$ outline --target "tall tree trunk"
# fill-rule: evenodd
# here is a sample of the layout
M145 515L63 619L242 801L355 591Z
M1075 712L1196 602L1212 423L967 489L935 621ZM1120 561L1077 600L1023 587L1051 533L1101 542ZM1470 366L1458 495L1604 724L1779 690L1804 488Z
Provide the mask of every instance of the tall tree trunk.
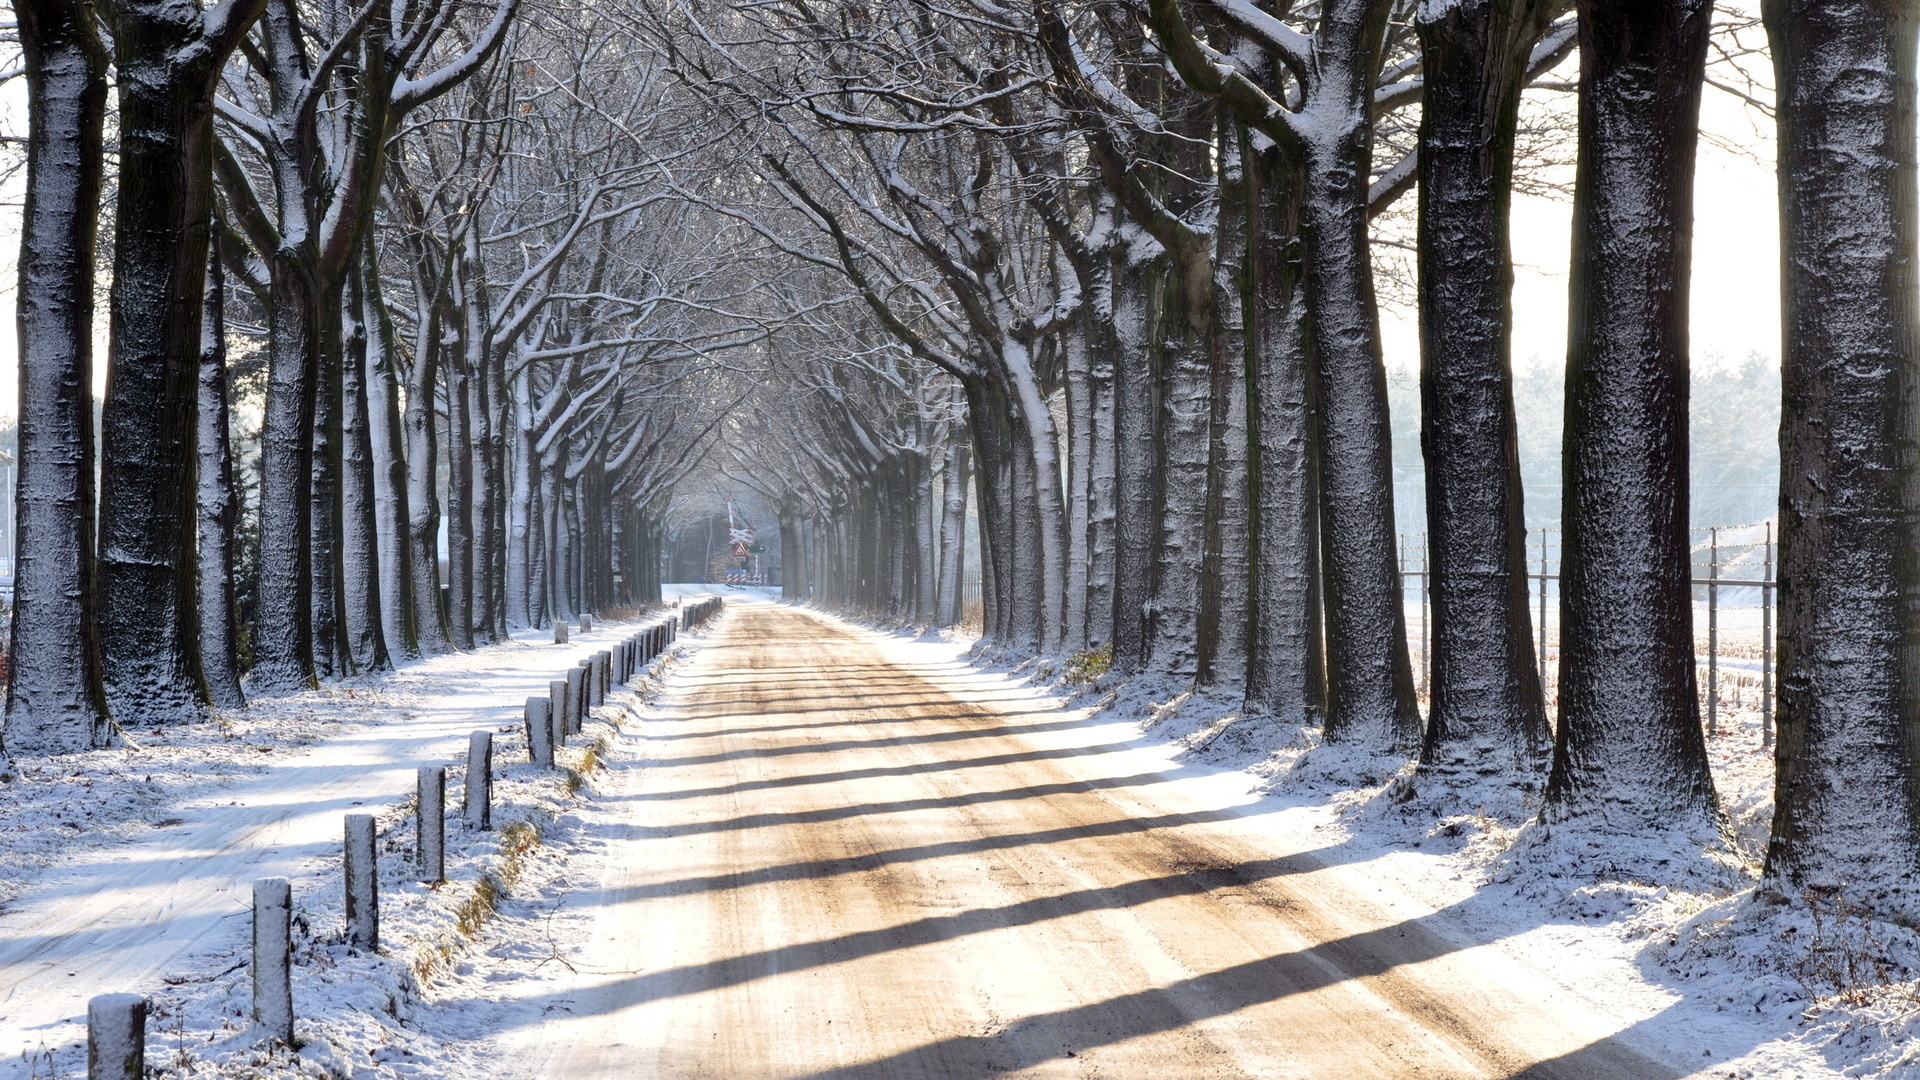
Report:
M1164 377L1159 470L1162 480L1153 600L1152 669L1187 681L1199 675L1201 587L1204 569L1210 438L1213 322L1210 260L1195 257L1182 267L1176 257L1176 270L1166 278L1160 327Z
M1210 404L1205 551L1201 598L1198 668L1200 683L1234 689L1244 688L1247 671L1250 587L1250 488L1248 386L1251 363L1242 297L1247 258L1250 185L1239 126L1222 112L1220 120L1218 181L1220 214L1212 256L1213 325L1210 352Z
M197 551L196 556L198 620L202 669L212 705L233 710L247 705L240 684L238 623L234 583L234 552L238 509L229 434L230 417L227 367L224 275L217 259L209 258L197 395L196 442Z
M1114 389L1118 344L1114 332L1112 266L1103 253L1088 304L1090 358L1089 389L1088 491L1086 637L1091 646L1111 648L1114 635L1115 576L1116 436L1115 430Z
M94 417L91 398L94 265L102 181L102 138L108 58L94 25L91 5L63 0L15 0L14 9L25 68L28 119L27 174L18 266L19 399L15 585L5 719L5 749L12 754L63 754L106 744L108 716L102 680L96 551Z
M469 374L462 359L451 358L445 372L445 394L447 405L447 481L446 496L447 534L447 618L454 646L463 649L473 648L473 569L474 549L472 501L473 489L472 472L474 457L468 384Z
M321 295L315 304L318 365L312 438L312 473L308 492L312 505L310 520L309 571L312 582L313 658L317 674L331 678L353 673L344 616L342 528L343 511L344 427L342 334L339 319L341 298L337 291Z
M1784 327L1783 367L1779 699L1775 812L1765 874L1769 888L1844 891L1850 900L1893 917L1920 918L1920 564L1920 314L1916 309L1915 250L1920 247L1920 206L1916 206L1916 33L1920 12L1911 2L1821 6L1800 0L1770 0L1763 7L1777 78Z
M1301 227L1322 413L1321 504L1326 605L1328 702L1325 738L1384 751L1410 751L1419 745L1421 726L1407 647L1394 524L1390 423L1371 264L1367 215L1371 154L1370 113L1377 51L1388 6L1373 0L1333 0L1316 35L1316 57L1323 57L1313 106L1321 119L1304 148L1305 183Z
M318 359L313 323L319 317L297 261L284 253L273 256L284 263L271 277L268 347L268 383L262 433L259 590L252 636L254 663L249 679L257 693L306 689L317 685L313 663L310 559L311 487Z
M1066 399L1067 439L1066 558L1064 652L1079 653L1088 648L1091 499L1094 430L1091 374L1092 350L1088 320L1084 315L1065 331L1064 380Z
M351 275L343 310L347 313L340 373L342 410L340 525L341 572L339 581L348 658L355 669L366 673L391 668L382 621L381 562L371 416L373 411L367 380L369 332L364 320L365 304L357 289L361 275Z
M367 352L364 378L367 392L379 583L380 621L389 660L417 659L421 652L412 602L412 546L409 542L408 477L393 326L380 292L370 244L356 266Z
M949 424L943 470L939 586L937 621L945 626L958 626L963 619L965 555L965 523L971 474L967 429L959 418Z
M193 551L197 528L191 475L202 316L212 199L212 91L223 57L207 45L203 13L149 0L117 0L106 9L114 34L118 97L118 176L107 390L102 407L100 530L101 622L108 704L122 724L186 723L203 718L208 697L200 667Z
M1149 257L1131 248L1124 250L1115 295L1116 361L1114 423L1116 438L1115 556L1113 670L1123 675L1142 672L1150 660L1153 636L1154 563L1158 525L1160 484L1157 447L1160 436L1158 388L1153 359L1159 299L1168 270L1165 256Z
M1560 716L1548 789L1547 820L1582 818L1620 833L1699 825L1714 813L1714 796L1698 714L1693 653L1688 516L1688 292L1697 116L1713 5L1706 0L1664 0L1639 4L1580 3L1580 145L1574 209L1563 488Z
M1256 539L1254 609L1246 701L1289 727L1317 725L1324 719L1326 689L1318 585L1320 579L1316 455L1319 442L1313 421L1315 377L1296 244L1303 187L1297 161L1271 149L1252 159L1248 320L1255 359L1251 419L1255 451L1253 533Z
M1529 622L1524 513L1510 359L1512 269L1508 225L1517 109L1531 50L1556 8L1545 0L1472 0L1466 3L1422 6L1415 21L1422 43L1424 86L1419 157L1419 228L1422 426L1434 628L1431 703L1420 768L1423 775L1476 778L1496 772L1531 791L1537 785L1550 739Z
M438 382L437 369L440 349L430 345L416 355L407 380L407 398L402 419L406 440L407 496L409 561L412 578L409 589L420 653L435 656L453 650L440 588L438 542L440 507L437 489L438 455L434 406Z

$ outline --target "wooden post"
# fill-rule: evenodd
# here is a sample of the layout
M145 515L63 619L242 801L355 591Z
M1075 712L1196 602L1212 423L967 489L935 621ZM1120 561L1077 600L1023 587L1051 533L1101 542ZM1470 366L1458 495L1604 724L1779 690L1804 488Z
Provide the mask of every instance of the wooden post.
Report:
M108 994L94 997L88 1002L87 1017L88 1080L142 1080L144 1075L145 1031L148 1001L138 994Z
M291 954L291 887L287 878L270 878L256 881L253 890L252 954L253 1020L270 1037L290 1044L293 1034L293 1013L290 976Z
M568 711L565 728L567 734L574 734L579 732L589 706L584 667L576 666L566 673L566 690L568 697Z
M1773 682L1773 631L1774 597L1773 581L1775 557L1772 524L1768 522L1766 528L1762 593L1763 626L1762 631L1762 748L1771 747L1774 739L1773 724L1774 687Z
M463 804L464 815L468 829L478 831L490 831L492 782L492 732L483 730L476 730L470 734Z
M347 941L350 948L370 952L378 950L378 880L374 817L366 814L353 814L345 816L345 843L344 847Z
M571 722L568 714L572 710L574 699L570 680L563 679L550 682L550 705L549 716L551 745L555 752L566 743L566 735L571 731Z
M596 679L596 704L604 704L612 691L614 681L612 677L613 665L613 653L604 650L596 654L594 671Z
M418 768L417 801L418 813L417 880L436 884L444 880L445 808L445 768L441 766L422 766Z
M1709 734L1717 734L1718 724L1718 709L1720 698L1718 654L1718 584L1710 584L1708 588L1709 616L1709 676L1708 680ZM1719 575L1718 540L1718 528L1710 529L1709 580L1717 582Z
M551 702L547 699L530 697L525 700L524 713L530 760L535 765L549 767L553 765L553 751L552 728L550 716Z
M556 620L553 626L553 640L555 644L563 645L568 643L568 628L566 623Z

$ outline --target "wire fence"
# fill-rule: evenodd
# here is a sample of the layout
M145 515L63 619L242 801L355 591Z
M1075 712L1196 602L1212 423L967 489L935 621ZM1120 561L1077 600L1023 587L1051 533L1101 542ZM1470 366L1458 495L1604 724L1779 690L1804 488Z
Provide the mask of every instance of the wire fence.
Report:
M1706 734L1719 735L1734 712L1757 711L1762 747L1773 744L1777 542L1772 521L1748 525L1695 527L1691 532L1695 657ZM1558 609L1560 573L1559 529L1529 530L1526 540L1537 663L1549 710L1557 713L1559 634ZM1432 585L1425 533L1400 535L1399 552L1408 627L1408 646L1414 657L1418 690L1423 699L1429 695L1432 675Z

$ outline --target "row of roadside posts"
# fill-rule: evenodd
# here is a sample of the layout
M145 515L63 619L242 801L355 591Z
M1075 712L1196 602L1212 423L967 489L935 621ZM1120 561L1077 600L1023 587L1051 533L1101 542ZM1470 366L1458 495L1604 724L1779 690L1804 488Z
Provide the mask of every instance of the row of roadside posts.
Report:
M550 683L548 696L526 698L524 720L530 761L539 767L555 767L555 749L580 732L591 709L603 704L615 686L625 684L672 645L681 633L695 630L720 612L724 600L715 597L682 606L678 613L644 627L606 651L598 652ZM252 935L253 1019L263 1036L290 1044L293 1038L291 884L287 878L269 878L254 883ZM88 1008L88 1080L139 1080L143 1075L148 1000L139 994L106 994L91 999ZM350 949L372 953L379 948L377 837L373 814L345 815L343 852L346 940ZM418 880L437 885L445 880L445 766L430 765L418 769ZM469 739L463 813L465 827L476 832L492 829L492 732L479 729ZM553 642L567 644L568 626L556 621ZM592 616L581 615L580 632L592 631Z

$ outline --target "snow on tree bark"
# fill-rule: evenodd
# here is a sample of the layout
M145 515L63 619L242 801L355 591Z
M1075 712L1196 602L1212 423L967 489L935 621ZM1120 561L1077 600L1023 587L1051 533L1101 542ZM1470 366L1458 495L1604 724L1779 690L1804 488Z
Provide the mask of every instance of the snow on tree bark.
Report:
M1920 918L1920 625L1920 529L1920 444L1920 323L1914 253L1920 242L1916 184L1915 45L1920 13L1911 3L1814 4L1799 0L1771 0L1762 7L1776 71L1783 311L1779 697L1775 809L1764 880L1771 891L1830 890L1890 917Z
M108 717L102 682L95 533L94 415L91 398L94 255L101 188L107 57L87 5L60 0L17 0L14 6L27 83L27 174L18 267L19 392L15 596L12 618L4 746L11 755L73 752L105 744Z
M206 301L198 375L196 433L197 550L196 559L199 644L202 669L212 705L229 709L244 707L247 702L240 685L238 613L235 602L234 573L235 532L238 510L230 442L224 275L217 260L210 258L205 291Z
M1699 831L1716 815L1714 795L1698 713L1693 653L1687 457L1688 349L1687 297L1697 117L1713 5L1703 0L1626 4L1603 1L1580 3L1580 147L1574 208L1565 435L1559 720L1544 816L1550 822L1579 819L1614 832Z
M1517 112L1531 51L1559 6L1546 0L1471 0L1421 5L1414 20L1421 39L1424 89L1419 157L1419 279L1422 344L1422 444L1427 473L1427 510L1434 627L1431 706L1419 769L1424 777L1478 778L1495 772L1529 790L1540 780L1550 739L1529 621L1525 535L1510 357L1512 270L1508 226Z
M194 418L213 193L213 92L227 55L259 12L263 0L209 14L162 0L114 0L102 10L112 30L117 71L118 170L108 379L102 410L100 522L101 630L108 704L121 724L185 723L203 718L208 700L200 663L194 550L197 514L191 477L194 460Z
M358 292L362 275L351 273L343 307L344 347L340 369L342 417L340 492L341 607L348 659L355 670L367 673L391 668L384 630L381 563L384 553L379 537L372 417L375 402L370 399L367 378L369 333L364 320L365 304Z
M1251 324L1255 353L1254 395L1251 418L1256 459L1253 534L1257 539L1247 701L1289 726L1317 725L1324 718L1325 682L1318 583L1320 578L1317 488L1314 461L1319 443L1313 420L1315 374L1311 358L1297 241L1300 189L1297 160L1274 148L1255 157L1252 167L1248 319Z

